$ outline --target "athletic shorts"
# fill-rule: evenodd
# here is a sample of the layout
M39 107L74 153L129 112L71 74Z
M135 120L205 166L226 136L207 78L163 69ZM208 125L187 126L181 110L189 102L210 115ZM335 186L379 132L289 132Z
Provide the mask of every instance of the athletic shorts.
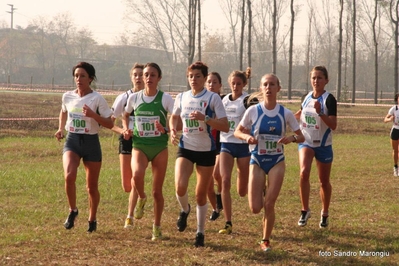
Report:
M165 149L168 147L162 146L144 146L136 145L132 148L138 150L142 152L146 155L148 161L152 161L157 155Z
M194 162L198 166L213 166L215 165L216 157L216 150L203 152L201 151L194 151L186 149L179 147L177 153L177 158L181 157L185 158L189 160L194 164Z
M394 140L399 140L399 129L393 128L392 127L390 134L391 139Z
M251 155L250 164L255 164L259 166L267 175L269 172L272 168L273 167L280 162L285 160L285 158L284 154L274 155L260 155L252 153Z
M234 158L238 158L249 157L251 154L249 150L249 145L245 143L223 143L222 141L221 146L221 151L219 152L224 152L229 154Z
M307 145L300 143L298 146L298 150L299 150L305 147L313 150L314 151L316 160L317 160L322 163L332 163L333 161L333 154L332 145L321 147L311 147Z
M99 139L98 134L91 135L85 134L78 134L68 132L66 140L63 150L63 154L67 151L71 151L77 154L81 158L83 158L83 161L100 162L102 161L102 155L100 143Z
M132 148L133 142L131 137L129 140L125 140L123 137L123 135L120 135L119 138L119 154L122 154L131 155Z

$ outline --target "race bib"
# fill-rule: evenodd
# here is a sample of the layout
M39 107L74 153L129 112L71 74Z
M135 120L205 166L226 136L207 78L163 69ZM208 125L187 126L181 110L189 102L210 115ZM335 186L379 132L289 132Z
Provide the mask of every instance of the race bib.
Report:
M91 124L91 119L87 117L85 117L82 113L74 112L70 112L69 114L70 118L68 128L69 128L69 132L80 134L85 134L90 132ZM77 109L81 109L82 111L82 107Z
M157 120L159 123L159 116L135 116L135 127L140 137L157 137L161 135L161 134L157 129L155 123Z
M302 110L302 114L303 118L301 122L302 122L302 127L313 141L320 141L320 128L321 120L319 116L314 112L314 108L305 108Z
M183 131L184 133L193 134L199 134L204 132L205 130L205 123L202 121L185 118L183 121Z
M259 134L258 141L258 155L272 155L281 154L283 151L283 145L279 143L278 142L278 141L281 137L277 135L265 134Z

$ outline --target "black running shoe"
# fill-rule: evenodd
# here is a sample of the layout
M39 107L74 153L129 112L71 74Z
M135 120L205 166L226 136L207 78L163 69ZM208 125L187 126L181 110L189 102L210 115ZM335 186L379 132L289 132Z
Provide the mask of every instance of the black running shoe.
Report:
M220 216L220 212L218 212L214 210L211 215L209 219L209 220L214 221Z
M70 229L74 227L74 223L75 219L78 215L78 210L76 210L76 212L72 210L71 210L64 224L64 226L66 229Z
M195 247L204 247L204 235L202 233L198 232L196 235L195 244L194 242Z
M182 232L186 229L187 225L187 218L191 210L191 207L189 203L189 211L187 213L183 211L181 211L179 217L177 221L177 227L180 232Z
M219 211L223 210L223 206L222 201L221 194L216 194L216 205Z
M89 233L93 233L91 232L96 231L97 227L97 223L96 220L91 222L89 220L88 223L89 225L87 231Z

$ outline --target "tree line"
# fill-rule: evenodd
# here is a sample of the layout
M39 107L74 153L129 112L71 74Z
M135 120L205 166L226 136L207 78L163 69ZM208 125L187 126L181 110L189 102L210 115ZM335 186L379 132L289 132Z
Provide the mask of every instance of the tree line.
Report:
M71 67L79 60L91 61L98 71L99 82L108 86L130 87L128 72L134 62L154 61L160 64L164 72L163 86L182 89L186 87L185 72L187 65L196 60L201 60L208 64L210 70L219 72L224 79L224 88L228 89L226 79L231 71L251 67L253 74L249 88L256 89L262 75L269 72L277 73L289 98L303 94L310 90L309 71L313 65L325 65L330 73L329 90L333 92L339 100L355 102L356 98L371 98L376 104L382 93L392 95L398 92L398 12L399 0L227 0L212 1L212 5L219 5L222 11L218 20L224 19L228 26L224 31L207 28L202 9L205 0L125 0L126 12L125 20L136 29L114 37L116 45L97 44L90 29L77 29L68 13L49 18L37 17L25 28L8 29L4 24L0 29L0 83L47 83L72 84Z

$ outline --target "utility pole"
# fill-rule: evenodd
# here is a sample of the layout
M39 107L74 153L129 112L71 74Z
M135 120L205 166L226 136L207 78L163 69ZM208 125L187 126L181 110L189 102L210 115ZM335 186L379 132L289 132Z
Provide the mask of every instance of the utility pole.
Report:
M12 31L13 27L13 18L14 10L16 10L16 7L15 9L13 4L7 4L11 7L11 11L6 11L6 12L11 14L11 27L10 27Z

